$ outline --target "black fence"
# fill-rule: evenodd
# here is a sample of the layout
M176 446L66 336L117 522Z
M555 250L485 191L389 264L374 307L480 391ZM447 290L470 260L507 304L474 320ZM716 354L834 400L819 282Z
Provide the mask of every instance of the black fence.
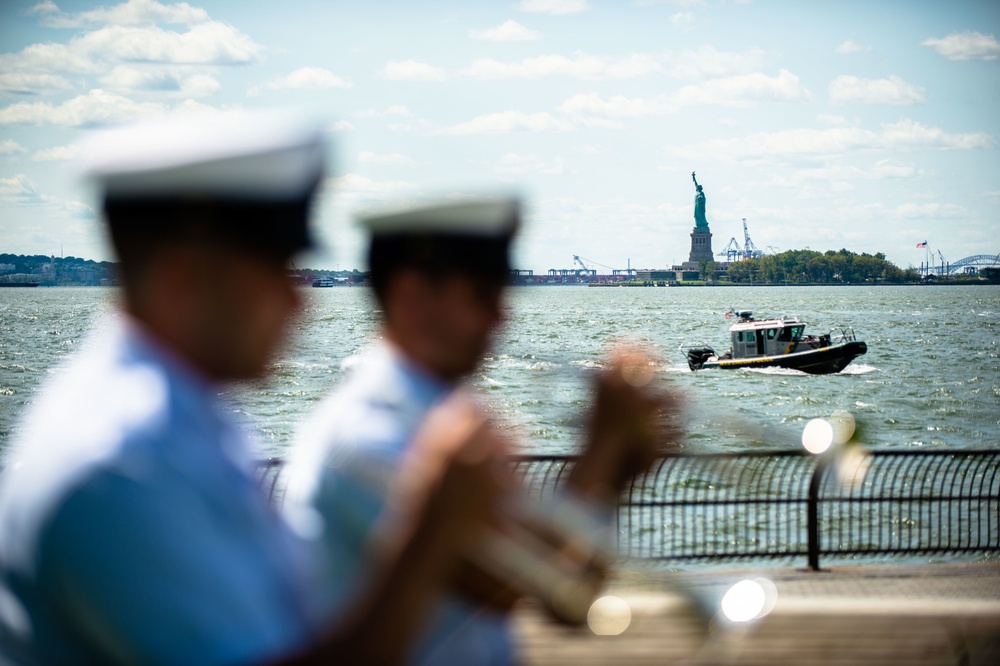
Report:
M669 561L729 559L804 558L810 567L818 570L821 557L978 552L1000 551L1000 451L862 451L849 449L836 455L815 456L794 451L672 456L662 459L625 491L617 517L619 552L623 558ZM550 495L564 480L575 459L567 456L519 456L513 460L515 471L535 494ZM262 481L272 498L280 502L280 463L271 461L262 469Z

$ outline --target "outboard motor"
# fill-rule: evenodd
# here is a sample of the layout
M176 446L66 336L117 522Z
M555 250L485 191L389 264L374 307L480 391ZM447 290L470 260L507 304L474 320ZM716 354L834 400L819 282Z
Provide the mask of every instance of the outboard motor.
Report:
M690 369L693 371L700 369L704 363L710 356L714 356L715 354L714 350L709 347L694 347L687 350L687 359Z

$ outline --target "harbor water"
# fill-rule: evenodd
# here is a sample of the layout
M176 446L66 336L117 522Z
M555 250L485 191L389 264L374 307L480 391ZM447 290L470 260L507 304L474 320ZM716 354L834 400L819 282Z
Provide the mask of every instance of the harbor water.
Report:
M519 287L508 290L506 323L496 336L496 344L470 383L500 423L516 440L524 453L571 454L580 440L589 399L589 384L611 342L622 337L642 340L660 352L659 380L685 399L687 435L680 446L691 453L783 449L799 446L803 426L811 419L847 409L856 417L858 442L872 448L994 448L1000 445L1000 286L873 286L815 287L589 288L581 286ZM261 456L281 456L287 449L297 423L332 389L378 334L378 314L368 288L302 289L307 306L270 379L225 390L233 412L258 436ZM71 354L86 346L91 326L114 314L117 288L42 288L0 291L0 461L6 462L10 441L22 412L35 398L40 386ZM795 314L809 323L807 332L818 333L850 325L869 350L839 375L816 376L780 369L690 371L678 347L685 343L701 343L727 350L729 323L723 314L732 308L753 310L758 318Z

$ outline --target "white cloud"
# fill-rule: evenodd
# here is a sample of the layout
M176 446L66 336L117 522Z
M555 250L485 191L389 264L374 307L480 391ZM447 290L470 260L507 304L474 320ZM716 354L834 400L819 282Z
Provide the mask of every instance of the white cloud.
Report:
M940 150L969 150L994 148L997 140L985 133L949 134L938 128L925 126L908 118L895 123L884 125L878 132L855 127L838 127L823 129L794 129L775 132L760 132L736 139L718 140L675 150L674 155L689 157L709 152L737 161L821 161L854 153L925 149Z
M222 86L214 75L205 73L185 76L184 70L175 68L151 67L140 68L118 65L98 80L106 88L122 91L158 92L186 98L210 96L219 91Z
M993 35L986 35L972 30L960 33L953 33L943 38L929 38L922 42L921 45L931 47L939 54L951 60L980 60L989 61L996 60L1000 53L1000 44Z
M433 123L427 120L414 118L401 122L391 123L387 125L387 129L394 132L417 134L428 134L433 133L435 127Z
M326 69L315 67L302 67L284 76L270 81L261 85L252 87L248 91L248 95L255 96L266 90L309 89L348 89L353 87L353 83L341 77Z
M473 29L469 29L469 37L474 40L503 42L514 41L529 41L541 39L541 33L530 29L512 20L508 20L503 23L493 28L481 30Z
M354 125L347 121L340 120L332 122L328 127L328 131L336 133L341 132L355 131L357 129Z
M852 55L861 53L872 52L872 46L860 44L849 39L839 44L835 49L835 53L842 55Z
M883 126L884 145L888 148L931 148L955 150L967 150L993 148L996 144L995 138L984 132L949 134L938 128L925 126L909 119L903 119L898 122Z
M141 70L134 67L119 65L99 79L100 83L107 88L122 90L167 91L176 91L180 90L180 84L175 74L159 69L154 70L148 69Z
M412 114L406 106L402 105L392 105L383 110L373 109L367 109L359 111L354 114L358 117L367 118L372 117L376 118L383 117L412 117Z
M693 26L696 21L696 15L692 12L678 12L670 16L670 22L673 27L680 28L687 28Z
M412 158L398 153L382 154L381 155L368 151L363 151L358 154L357 160L361 164L378 165L382 166L389 165L406 165L414 163Z
M170 113L175 116L181 116L190 114L194 114L206 116L216 114L223 115L238 114L243 110L239 105L223 108L205 104L192 99L184 99L171 109ZM155 115L154 111L151 115Z
M353 204L362 203L373 203L390 200L402 194L411 194L419 190L415 184L404 181L377 181L352 172L338 177L328 179L327 187L332 188L334 195L342 206L346 201Z
M667 53L663 59L663 63L666 73L673 77L694 79L709 77L713 78L752 73L764 67L766 63L766 54L762 49L752 48L742 52L722 52L710 46L704 46L694 50L688 50L677 53Z
M25 148L24 148L14 140L6 139L4 140L0 140L0 155L10 155L23 154L27 152Z
M944 219L962 219L967 217L968 211L960 205L945 203L946 204L937 203L908 203L900 205L896 209L896 213L901 217L907 219L925 219L937 221Z
M210 74L197 74L186 77L181 80L180 95L187 97L206 97L214 94L222 88L217 78Z
M490 58L476 59L455 74L463 77L484 80L507 79L537 79L554 76L562 76L583 80L607 80L630 79L662 73L679 78L691 78L720 77L753 73L764 65L765 54L763 50L755 48L742 52L721 52L708 45L695 50L655 55L638 53L621 56L589 55L579 50L569 55L549 54L526 58L519 61L507 61ZM389 62L380 73L381 77L393 80L442 81L450 77L445 69L421 62L409 60Z
M872 178L879 179L913 179L924 175L925 171L912 165L893 164L889 159L878 161L874 167L869 171Z
M39 205L51 199L40 194L36 185L24 174L17 174L10 178L0 177L0 203L22 206Z
M563 15L581 12L589 9L587 0L521 0L514 7L520 11L532 13L542 13L554 15Z
M65 28L74 28L97 24L106 24L136 26L161 23L191 25L207 22L209 18L205 10L193 7L184 2L167 5L151 0L132 0L109 7L100 7L93 10L75 13L63 13L55 3L47 0L32 8L32 13L40 14L43 18L43 24L50 27Z
M922 104L926 101L923 88L909 83L896 76L891 76L886 79L864 79L852 76L841 75L834 79L829 86L829 95L831 103L836 104L852 103L905 105Z
M53 13L57 13L60 11L54 0L42 0L24 12L27 15L44 15Z
M139 103L124 97L110 93L100 89L93 89L84 95L78 96L58 105L42 102L24 102L16 103L0 109L0 124L52 125L74 127L83 127L121 122L134 119L139 116L160 114L166 111L166 106L158 103Z
M67 91L72 90L72 85L66 78L57 75L20 72L2 71L0 75L0 92L26 95L33 94Z
M783 69L777 77L768 77L762 74L754 74L710 80L696 86L684 86L674 95L661 95L654 98L631 98L616 96L605 99L596 93L578 94L564 101L559 107L560 112L573 116L586 125L618 126L613 124L594 123L599 119L625 118L669 114L678 111L681 107L697 105L742 106L766 102L801 102L809 99L809 94L799 83L798 78Z
M662 71L662 66L655 57L641 54L635 54L622 58L609 58L576 53L571 57L556 55L546 55L529 58L516 62L506 62L493 59L477 59L459 73L463 76L479 79L498 79L515 78L536 79L548 76L565 76L585 80L612 79L626 79L639 77Z
M817 117L817 121L827 126L840 127L847 126L851 124L848 119L841 115L831 114L819 114Z
M263 48L231 25L213 21L193 26L188 31L181 33L165 30L158 27L129 27L113 25L98 29L71 41L70 47L104 60L131 62L149 62L185 64L238 65L257 62Z
M79 151L78 145L74 145L60 146L38 150L32 156L32 161L68 161L76 159Z
M560 175L566 172L564 161L560 156L547 161L536 155L524 155L513 153L507 153L499 159L495 168L496 172L503 175L517 175L531 173L535 173L547 175Z
M507 111L480 116L472 120L441 131L441 134L461 136L462 135L489 134L519 132L566 131L572 129L571 124L544 112L530 114L517 111Z
M576 95L564 101L559 108L561 112L572 115L593 116L612 118L625 117L635 117L665 113L675 111L676 107L661 99L652 100L637 98L630 99L622 96L614 96L606 100L596 93L589 93Z
M764 180L766 184L789 189L815 188L836 187L839 191L854 190L853 181L872 181L892 179L910 180L924 176L925 171L914 166L894 163L888 159L878 161L869 168L845 165L841 163L830 164L815 168L797 169L787 175L773 175Z
M404 61L392 61L386 64L380 74L384 78L390 80L429 81L445 81L445 70L426 63L410 60Z
M62 207L74 217L83 220L97 220L97 215L95 208L89 204L84 202L73 200L62 202Z
M646 6L669 5L680 7L704 7L706 3L706 0L633 0L632 4L642 7Z
M208 72L199 72L194 79L190 71L152 71L151 65L162 64L180 66L198 65L211 66L241 65L258 62L264 48L231 25L209 19L204 10L193 8L185 3L166 5L150 0L132 0L122 4L79 13L64 13L52 2L39 3L31 12L41 16L44 24L59 27L89 27L65 43L38 43L29 45L18 53L0 53L0 91L28 94L68 91L73 86L61 73L102 74L101 84L107 88L125 90L171 91L200 96L216 92L218 84L207 78ZM158 23L183 25L180 30L163 29ZM120 65L109 71L109 65Z
M0 53L0 70L8 74L46 74L54 72L93 73L100 70L91 59L88 53L77 44L72 47L64 44L47 43L29 45L17 53Z
M0 54L0 90L22 94L31 94L70 90L73 86L58 73L94 74L103 73L102 84L116 89L181 90L186 87L194 94L208 94L212 89L205 78L189 80L186 84L182 82L183 74L176 71L153 73L148 66L155 64L186 65L241 65L257 61L263 48L231 26L215 21L198 24L182 34L154 27L107 26L71 39L67 44L50 43L29 45L19 52ZM131 63L129 67L121 66L108 72L108 63ZM145 63L146 73L139 73L136 63Z
M810 93L801 84L797 76L783 68L775 78L761 73L756 73L708 80L700 84L682 87L670 100L676 104L683 106L702 105L741 106L769 102L804 102L810 100Z

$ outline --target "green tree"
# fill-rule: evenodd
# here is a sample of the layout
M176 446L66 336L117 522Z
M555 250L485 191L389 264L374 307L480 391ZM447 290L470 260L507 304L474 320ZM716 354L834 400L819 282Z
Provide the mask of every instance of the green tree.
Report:
M732 263L727 267L727 277L732 284L743 284L757 282L795 284L806 283L851 283L870 281L897 283L919 281L919 274L911 267L904 270L891 263L882 252L856 254L843 248L838 251L829 250L823 253L808 249L787 251L780 253Z
M700 259L698 263L701 279L707 282L713 280L717 271L717 266L716 262L705 259Z

